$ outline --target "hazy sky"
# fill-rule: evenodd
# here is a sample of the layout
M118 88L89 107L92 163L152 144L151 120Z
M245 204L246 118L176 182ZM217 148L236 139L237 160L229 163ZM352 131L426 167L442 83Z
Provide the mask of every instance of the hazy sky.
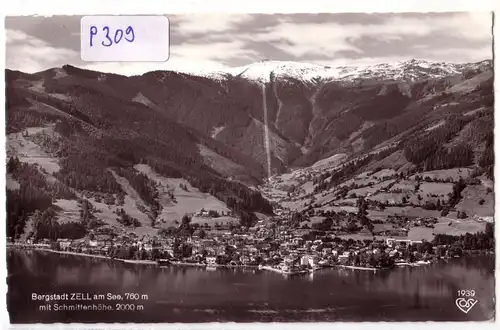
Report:
M162 63L97 63L83 62L80 58L80 16L24 17L6 17L6 67L30 73L67 64L103 71L125 74L136 74L159 69L195 70L199 68L212 69L243 65L264 59L297 61L329 65L360 65L400 61L414 58L442 62L473 62L492 58L492 13L419 13L397 14L277 14L273 15L253 14L201 14L169 15L171 30L171 55L169 61Z

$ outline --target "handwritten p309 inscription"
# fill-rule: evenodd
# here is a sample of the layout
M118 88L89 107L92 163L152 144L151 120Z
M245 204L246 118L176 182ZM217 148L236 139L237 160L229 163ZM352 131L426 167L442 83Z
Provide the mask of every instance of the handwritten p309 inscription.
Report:
M83 61L130 62L153 62L166 61L169 57L169 22L167 17L163 16L96 16L84 16L81 21L81 56Z
M133 27L131 26L126 27L125 33L123 29L117 29L113 32L110 32L110 27L105 25L102 29L102 36L104 39L101 43L102 46L109 47L114 44L118 44L123 39L131 44L135 39L135 35ZM94 47L94 37L99 36L98 27L93 24L90 28L90 47ZM113 36L113 38L110 37Z

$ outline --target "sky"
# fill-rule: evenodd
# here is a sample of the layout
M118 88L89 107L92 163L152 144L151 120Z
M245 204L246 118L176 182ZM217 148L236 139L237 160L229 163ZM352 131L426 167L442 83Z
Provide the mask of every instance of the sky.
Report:
M437 62L474 62L492 58L492 14L488 12L463 12L455 13L321 14L216 14L210 13L167 15L170 21L170 59L166 62L147 63L141 62L124 63L112 62L83 62L80 57L80 16L52 16L48 17L32 16L6 17L6 68L32 73L67 64L99 71L130 75L156 70L175 70L188 72L222 70L230 67L241 66L265 59L283 61L295 61L334 66L355 65L367 65L416 59Z

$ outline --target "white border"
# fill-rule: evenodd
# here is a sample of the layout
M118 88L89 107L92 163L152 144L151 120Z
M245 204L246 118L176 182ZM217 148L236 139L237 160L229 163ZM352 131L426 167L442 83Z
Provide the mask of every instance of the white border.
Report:
M287 0L254 0L250 1L228 0L181 0L177 1L141 0L88 0L82 1L60 0L14 0L2 3L0 10L3 20L6 15L22 16L33 15L46 16L59 15L124 14L166 14L200 12L295 13L341 12L439 12L462 11L490 11L499 7L500 3L494 0L444 0L440 1L436 0L377 0L350 0L346 1L324 0L293 1ZM417 328L434 328L452 326L456 329L473 327L494 328L494 322L485 323L469 322L446 324L439 322L414 322L398 323L394 322L360 323L258 323L236 324L232 323L180 324L84 324L22 325L10 325L6 305L7 285L5 281L7 274L5 266L0 273L2 293L0 299L2 306L2 328L21 329L188 329L306 329L312 328L329 330L333 328L378 329L383 330L398 329L402 327ZM5 30L0 35L0 55L5 64ZM500 168L495 165L495 192L500 192ZM0 187L5 187L6 167L0 165ZM5 229L1 233L0 250L5 261ZM0 125L1 129L0 136L2 148L5 148L5 125ZM5 190L2 190L2 201L0 205L0 214L5 214ZM495 146L500 145L499 129L495 125ZM5 71L1 70L0 83L4 89ZM5 104L5 95L2 91L0 103ZM500 88L495 83L495 97ZM498 29L498 18L494 29L497 35ZM4 149L2 156L5 164L6 153ZM496 250L497 257L500 249L497 243ZM495 43L495 54L500 54ZM500 229L496 225L496 238ZM499 289L496 284L496 294L498 297ZM495 109L499 103L496 97ZM496 271L500 270L497 262ZM2 23L2 31L6 27ZM495 163L499 162L496 156Z

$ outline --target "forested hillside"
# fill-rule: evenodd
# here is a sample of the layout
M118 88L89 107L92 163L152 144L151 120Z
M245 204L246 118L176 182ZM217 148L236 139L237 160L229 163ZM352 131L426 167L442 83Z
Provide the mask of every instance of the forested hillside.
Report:
M141 103L126 100L105 89L101 90L87 81L88 77L71 76L71 70L61 78L70 80L51 88L51 74L57 79L57 73L46 72L31 76L7 70L6 102L7 106L7 130L9 134L8 176L20 185L18 189L8 189L8 236L21 235L26 221L35 211L42 212L40 218L43 223L50 223L59 209L54 200L61 199L69 200L80 198L87 192L112 199L125 192L112 173L126 179L151 211L147 215L155 218L159 213L158 194L155 183L133 168L138 164L147 164L158 174L168 178L185 178L202 193L208 193L216 197L251 224L253 212L272 213L272 206L258 193L245 185L258 183L263 175L262 167L251 159L192 129L181 125L172 120L167 113L161 113ZM204 145L215 153L245 168L245 173L220 173L208 166L199 151L198 145ZM50 173L45 170L43 164L37 164L36 151L46 154L55 159L58 169ZM34 127L46 127L35 133L29 130ZM23 148L32 145L32 149L28 155ZM66 89L60 89L64 83Z
M6 93L8 235L18 237L34 232L44 237L61 235L78 236L99 228L153 232L180 221L184 213L197 213L205 200L213 209L211 215L231 209L234 218L247 227L256 221L255 213L273 214L273 205L255 188L271 175L285 173L291 169L302 168L303 179L286 188L287 196L309 207L320 204L314 201L321 195L343 200L359 193L367 184L346 184L364 173L392 171L388 178L403 181L416 174L461 168L471 170L471 176L493 180L493 80L491 60L462 66L463 72L451 76L427 75L411 67L413 80L370 77L337 80L320 78L311 79L279 75L269 72L265 82L252 81L243 75L213 78L158 71L130 77L84 70L68 65L33 74L6 70ZM343 159L318 169L312 164L339 155ZM407 204L419 205L420 201L410 202L411 196L404 195ZM392 193L390 186L376 192ZM460 198L447 207L460 206Z

